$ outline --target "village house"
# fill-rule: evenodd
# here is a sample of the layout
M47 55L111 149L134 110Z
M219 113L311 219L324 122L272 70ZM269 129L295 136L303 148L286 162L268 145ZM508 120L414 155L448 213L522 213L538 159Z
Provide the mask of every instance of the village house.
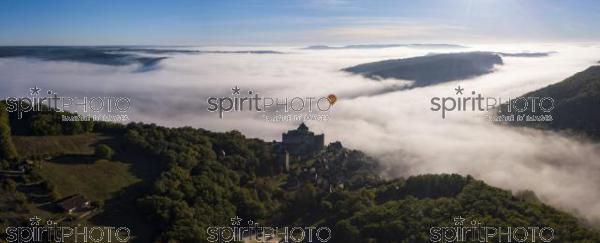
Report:
M77 194L66 197L55 203L56 207L63 212L70 214L74 212L86 209L90 206L90 201L85 198L84 196Z

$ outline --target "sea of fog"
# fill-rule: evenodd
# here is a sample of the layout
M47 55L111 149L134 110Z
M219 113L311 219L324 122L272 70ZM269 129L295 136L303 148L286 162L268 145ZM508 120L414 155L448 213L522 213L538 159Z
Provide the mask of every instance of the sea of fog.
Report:
M364 151L380 159L386 168L385 176L394 177L426 173L450 173L469 174L492 185L515 191L527 189L532 190L546 203L592 218L600 218L600 146L554 133L522 128L501 127L487 122L481 112L451 112L442 120L441 114L430 110L432 97L456 96L454 90L459 84L468 95L472 90L489 97L515 97L560 81L596 63L600 58L600 44L513 44L509 45L472 45L465 49L430 49L401 47L374 49L305 50L297 47L198 47L189 49L230 51L249 50L276 50L284 54L217 53L207 54L171 54L151 71L137 72L135 66L111 66L69 62L54 62L23 58L0 58L0 98L29 96L29 88L37 86L44 90L51 89L60 95L76 97L89 96L118 96L132 98L129 119L169 126L192 126L218 131L238 130L249 136L267 140L280 139L281 133L297 126L297 122L266 122L260 113L248 112L226 113L222 120L218 115L207 111L206 98L211 97L231 96L231 88L237 86L244 91L251 90L264 96L281 97L321 97L332 93L338 95L338 102L331 108L329 121L307 121L308 126L317 133L324 133L327 141L341 141L344 146ZM504 65L498 66L494 73L471 79L406 90L397 90L411 81L395 80L376 81L339 71L343 68L368 62L425 55L433 53L463 52L476 50L500 52L557 52L547 57L503 57Z

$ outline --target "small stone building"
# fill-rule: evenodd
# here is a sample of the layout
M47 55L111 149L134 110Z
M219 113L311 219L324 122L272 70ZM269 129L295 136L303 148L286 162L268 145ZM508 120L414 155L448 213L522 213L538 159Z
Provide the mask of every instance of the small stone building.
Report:
M77 194L66 197L55 203L56 207L63 212L71 214L71 213L84 209L88 208L90 204L90 201L85 198L84 196Z

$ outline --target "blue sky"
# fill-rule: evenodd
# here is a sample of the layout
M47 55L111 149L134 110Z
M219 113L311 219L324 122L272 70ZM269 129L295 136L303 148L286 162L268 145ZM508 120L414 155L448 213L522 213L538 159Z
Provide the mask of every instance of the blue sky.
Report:
M575 1L533 0L429 0L410 1L390 0L306 0L256 1L252 0L232 1L223 0L213 1L185 0L164 1L150 0L113 1L105 0L1 0L0 5L0 45L139 45L266 45L392 43L418 42L439 43L466 43L541 41L547 42L564 41L600 41L600 1L586 0Z

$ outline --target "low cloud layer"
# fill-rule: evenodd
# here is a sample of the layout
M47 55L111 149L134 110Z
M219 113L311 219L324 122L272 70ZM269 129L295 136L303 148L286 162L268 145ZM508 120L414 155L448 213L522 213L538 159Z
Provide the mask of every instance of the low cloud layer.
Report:
M0 97L28 96L28 90L35 85L69 96L126 96L132 99L130 119L170 126L193 126L219 131L237 129L250 136L267 140L280 139L280 133L298 125L294 123L270 123L263 120L261 114L253 112L226 113L224 119L219 119L217 114L206 111L206 98L211 97L231 96L231 88L237 85L244 91L252 90L264 96L279 97L318 97L333 93L340 98L330 113L331 119L325 122L309 121L308 126L317 132L324 132L328 141L340 140L346 146L362 150L380 158L387 168L386 176L394 177L425 173L451 173L470 174L495 186L512 190L533 189L546 203L600 219L600 149L598 145L557 134L529 129L497 126L485 121L483 112L450 112L444 120L441 114L430 110L432 97L456 96L454 89L460 84L468 95L473 90L485 96L507 98L514 97L559 81L590 66L600 58L600 46L565 45L478 46L459 51L487 51L512 53L557 51L551 56L533 58L503 56L504 65L496 67L496 72L470 80L459 81L401 91L385 92L410 83L410 81L390 80L379 82L339 71L340 69L367 62L425 55L432 51L439 53L443 51L399 47L395 48L360 50L302 50L298 48L265 48L289 53L285 55L214 54L192 55L174 55L160 63L157 69L147 72L135 72L136 66L115 67L67 62L49 62L20 58L0 59Z

